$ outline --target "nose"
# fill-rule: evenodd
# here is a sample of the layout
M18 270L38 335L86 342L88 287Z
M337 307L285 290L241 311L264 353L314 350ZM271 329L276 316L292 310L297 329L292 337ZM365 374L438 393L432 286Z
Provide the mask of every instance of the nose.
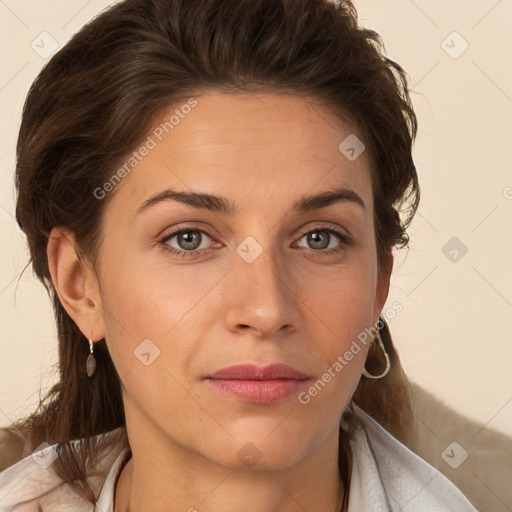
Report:
M228 283L226 291L226 301L225 320L227 328L233 332L241 332L251 331L254 336L264 339L283 335L299 328L300 314L299 308L300 294L293 276L293 270L279 251L269 249L266 245L262 252L252 261L243 257L243 252L235 253L232 271L228 275Z

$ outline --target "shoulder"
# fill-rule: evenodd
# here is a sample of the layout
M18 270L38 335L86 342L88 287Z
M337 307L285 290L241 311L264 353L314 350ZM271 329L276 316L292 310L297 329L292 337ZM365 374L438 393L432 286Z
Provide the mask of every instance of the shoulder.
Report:
M56 444L47 446L40 450L33 453L0 473L0 512L27 512L72 510L78 512L92 512L94 508L92 504L83 497L70 485L61 479L52 469L52 465L59 456ZM90 476L88 482L96 496L101 492L103 484L112 466L125 452L122 445L116 444L101 456L101 465L90 469ZM100 440L104 437L120 432L121 427L108 433L96 437ZM80 439L72 443L81 443Z
M368 495L377 502L382 502L382 511L386 503L392 510L397 509L407 511L440 511L477 512L477 510L457 487L440 472L401 443L354 403L354 412L358 421L352 445L354 456L354 470L355 478L362 486L362 493Z

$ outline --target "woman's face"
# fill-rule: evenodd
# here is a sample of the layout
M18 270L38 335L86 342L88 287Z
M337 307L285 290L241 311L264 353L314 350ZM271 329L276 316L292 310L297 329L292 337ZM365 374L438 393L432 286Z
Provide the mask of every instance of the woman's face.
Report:
M257 95L208 93L164 113L138 152L137 163L113 191L105 213L99 272L101 318L93 330L94 340L104 336L121 380L129 431L171 444L227 467L241 467L252 459L262 468L284 468L298 462L338 429L340 417L358 383L367 353L366 345L339 371L332 370L360 333L377 321L387 295L389 274L379 279L373 223L373 203L368 154L354 137L354 133L324 108L306 99L290 95ZM307 378L258 383L208 378L223 368L242 364L266 365L287 364ZM347 189L346 199L310 201L313 196ZM331 368L331 379L313 393L307 392ZM172 199L147 200L166 191L183 194Z

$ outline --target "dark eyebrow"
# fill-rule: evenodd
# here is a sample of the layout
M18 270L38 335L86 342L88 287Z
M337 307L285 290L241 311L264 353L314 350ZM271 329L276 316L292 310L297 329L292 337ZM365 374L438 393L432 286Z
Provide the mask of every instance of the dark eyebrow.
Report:
M137 210L136 215L147 209L151 206L165 200L174 200L194 207L213 211L229 215L236 215L238 211L237 205L226 198L222 196L218 196L205 193L191 192L181 192L170 189L166 189L148 198ZM290 213L302 213L313 210L323 208L335 203L342 202L350 202L359 205L364 211L366 208L365 203L357 193L352 190L344 188L337 188L333 190L307 195L299 199L290 209Z

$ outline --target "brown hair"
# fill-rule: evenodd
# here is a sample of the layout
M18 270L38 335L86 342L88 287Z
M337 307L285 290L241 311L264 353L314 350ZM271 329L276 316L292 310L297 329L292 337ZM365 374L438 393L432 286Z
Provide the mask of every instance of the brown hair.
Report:
M32 85L25 103L17 147L16 184L18 193L16 219L27 237L33 268L52 300L58 328L60 378L33 414L4 429L1 470L30 452L42 442L59 443L59 457L51 468L94 503L94 496L85 479L86 462L94 459L97 448L90 438L125 424L119 379L103 339L94 345L98 366L92 380L85 376L85 363L88 351L86 339L59 301L50 276L46 252L50 229L61 224L69 228L75 235L82 255L97 269L103 212L114 191L99 201L94 194L147 135L155 118L164 110L204 91L290 93L319 99L341 118L356 124L371 156L374 219L379 270L394 246L403 247L409 242L406 230L419 204L419 184L411 153L417 127L404 70L385 56L383 43L377 32L359 27L356 10L349 0L334 3L326 0L125 0L95 17L49 60ZM361 379L353 400L396 436L407 431L409 423L408 383L388 332L383 337L392 362L392 371L380 381ZM350 432L340 429L339 468L345 492L342 510L347 508L351 468ZM370 350L366 365L379 364L377 351ZM79 438L85 441L77 451L68 442ZM343 417L350 423L351 414L348 408Z

